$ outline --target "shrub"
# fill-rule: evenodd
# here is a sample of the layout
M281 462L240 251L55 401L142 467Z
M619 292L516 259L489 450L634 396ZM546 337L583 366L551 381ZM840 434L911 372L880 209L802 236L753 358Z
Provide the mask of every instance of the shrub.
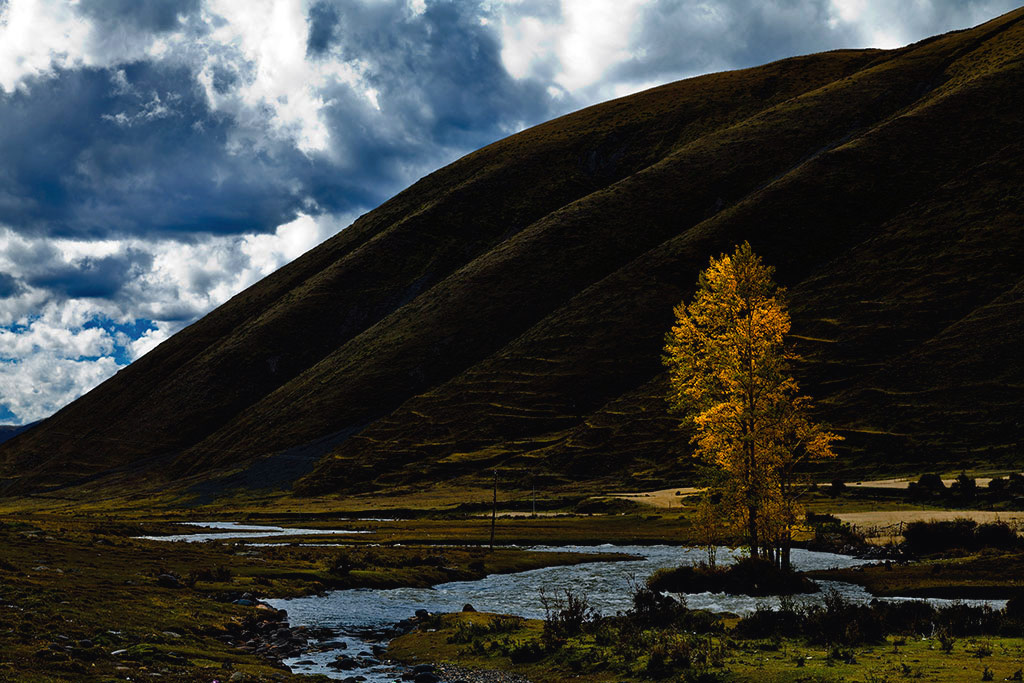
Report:
M975 479L962 472L958 476L952 483L950 487L950 493L961 498L968 500L974 498L977 492L977 487Z
M634 588L633 597L633 606L626 616L635 622L643 628L657 627L664 628L682 619L688 612L685 603L652 589L649 585L639 585Z
M954 548L969 548L974 546L974 532L977 525L973 520L965 519L957 519L952 521L920 522L912 522L904 528L904 539L907 549L912 553L924 555L938 553Z
M556 649L562 645L568 637L576 636L582 633L585 625L590 624L601 617L591 606L585 594L575 592L571 589L565 589L564 597L548 595L542 588L540 598L545 611L545 615L542 640L549 649Z
M975 543L978 548L994 548L1004 550L1012 550L1020 547L1021 543L1018 534L1006 522L992 522L979 525L975 532Z
M958 519L951 521L913 522L907 525L904 531L904 538L907 549L913 553L923 555L939 553L954 549L975 550L990 548L1005 550L1012 550L1021 547L1021 542L1016 532L1004 522L992 522L979 525L970 519Z
M796 572L778 569L772 562L747 558L731 565L712 568L702 564L681 566L677 568L657 571L648 578L647 585L651 590L681 593L718 592L756 596L779 595L816 592L818 588L813 582Z

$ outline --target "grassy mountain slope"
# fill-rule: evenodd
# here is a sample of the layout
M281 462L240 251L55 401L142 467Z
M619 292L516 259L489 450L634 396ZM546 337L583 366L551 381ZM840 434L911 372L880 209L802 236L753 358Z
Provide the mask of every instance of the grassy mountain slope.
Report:
M708 257L748 238L791 290L795 329L807 358L800 376L828 419L848 437L845 450L859 461L1012 457L1019 442L1023 371L1019 358L1021 272L1014 260L1024 238L1024 169L1018 137L1024 118L1024 10L974 28L895 50L838 51L682 81L582 110L490 145L425 178L316 249L239 295L45 422L0 447L0 492L67 484L125 469L201 476L279 453L296 455L315 471L297 483L299 491L357 490L478 475L495 466L546 470L550 476L640 483L669 472L688 441L664 413L660 347L674 304L689 294Z

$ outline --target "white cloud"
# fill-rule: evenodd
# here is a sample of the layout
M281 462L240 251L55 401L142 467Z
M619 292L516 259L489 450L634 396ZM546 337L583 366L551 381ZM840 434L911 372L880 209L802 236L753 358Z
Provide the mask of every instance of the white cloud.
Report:
M14 362L0 362L0 394L3 398L3 404L24 423L30 422L44 418L111 376L119 368L113 358L105 357L95 361L81 361L63 358L53 354L39 353Z
M161 322L153 329L149 330L136 340L129 341L129 357L132 362L147 353L185 326L184 323L173 323Z
M22 423L38 419L71 401L117 371L118 347L129 362L138 358L200 316L324 240L348 222L349 218L301 216L278 227L274 233L208 237L189 243L166 240L150 242L136 239L91 241L33 239L0 228L0 271L24 280L46 269L71 267L85 259L117 256L131 252L147 254L146 267L134 273L117 294L108 298L63 298L44 288L27 285L19 295L0 300L0 344L0 406L6 406ZM134 340L123 333L112 334L101 327L83 327L100 319L122 324L139 319L153 320L153 327ZM45 261L18 260L18 254L49 253Z
M11 92L27 77L48 73L55 67L70 67L77 64L90 64L84 50L91 32L90 24L78 16L72 5L65 3L51 3L40 0L10 0L4 5L0 5L0 90Z

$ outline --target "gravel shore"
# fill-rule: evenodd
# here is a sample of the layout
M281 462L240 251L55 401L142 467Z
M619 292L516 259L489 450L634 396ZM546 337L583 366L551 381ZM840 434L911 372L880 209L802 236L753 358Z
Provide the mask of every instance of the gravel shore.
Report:
M467 683L531 683L530 680L518 674L497 670L489 670L471 669L452 664L437 664L436 668L437 674L442 681L449 682L463 681Z

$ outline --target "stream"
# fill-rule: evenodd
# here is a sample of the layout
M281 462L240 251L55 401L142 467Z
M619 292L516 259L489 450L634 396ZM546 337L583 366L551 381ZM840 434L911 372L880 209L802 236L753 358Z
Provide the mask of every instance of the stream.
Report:
M213 532L151 536L138 536L137 539L173 542L177 541L190 542L204 542L224 540L239 540L274 537L286 537L310 535L330 535L372 533L366 530L320 529L290 528L276 526L243 524L236 522L182 522L185 525L218 530Z
M656 570L707 559L703 549L662 545L638 546L604 544L599 546L534 546L527 550L587 553L616 552L642 557L636 561L596 562L570 566L556 566L509 574L493 574L479 580L444 583L431 588L363 589L334 590L326 594L289 599L264 599L267 604L287 611L290 625L330 629L334 634L330 647L318 652L314 642L311 651L284 661L295 673L310 674L319 673L335 679L362 676L366 683L390 683L398 679L404 669L373 660L373 645L387 645L382 633L421 609L434 613L461 611L467 603L480 612L513 614L529 618L544 618L541 592L554 596L563 595L567 589L584 594L592 607L605 616L630 609L632 588ZM360 532L258 527L227 523L196 523L221 530L215 533L151 537L155 540L207 541L211 540ZM744 615L753 612L759 605L778 606L778 598L756 598L740 595L701 593L684 595L688 607ZM872 562L844 555L796 549L791 550L794 568L804 570L851 567ZM822 592L794 598L798 601L820 602L829 590L835 590L852 602L869 602L874 597L860 586L843 582L819 581ZM342 653L373 664L339 672L326 666ZM721 547L717 558L720 563L731 563L741 553ZM959 601L988 604L1000 609L1006 601ZM950 600L929 599L934 605L955 602Z

